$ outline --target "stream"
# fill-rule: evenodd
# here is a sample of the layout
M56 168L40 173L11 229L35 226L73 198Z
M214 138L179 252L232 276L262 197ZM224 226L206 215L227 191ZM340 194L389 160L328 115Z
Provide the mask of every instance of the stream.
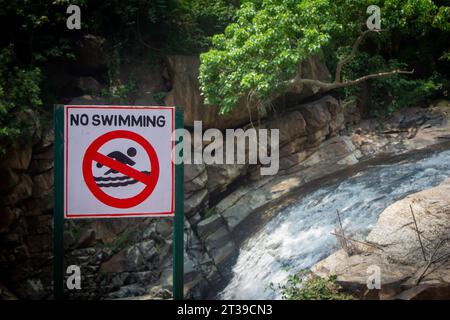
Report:
M336 237L330 234L336 228L337 220L336 210L339 210L346 234L356 239L364 239L377 221L378 217L387 206L408 195L437 185L450 175L450 150L428 154L426 158L402 161L395 164L370 166L364 170L333 185L318 189L307 194L276 215L263 227L246 241L242 245L230 278L224 289L218 295L218 299L281 299L280 294L268 288L271 282L276 286L286 283L288 275L302 269L309 268L338 249Z

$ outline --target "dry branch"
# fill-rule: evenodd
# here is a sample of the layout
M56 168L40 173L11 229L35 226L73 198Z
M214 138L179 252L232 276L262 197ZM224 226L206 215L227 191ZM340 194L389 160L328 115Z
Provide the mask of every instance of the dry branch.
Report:
M375 248L379 250L384 251L384 249L376 245L365 241L353 239L354 238L345 237L342 235L337 233L331 232L332 235L339 237L344 238L348 241L354 242L368 246Z
M411 204L409 204L412 216L414 222L415 228L418 238L421 248L424 260L425 261L427 261L425 250L425 249L422 242L419 229L418 228L416 220Z

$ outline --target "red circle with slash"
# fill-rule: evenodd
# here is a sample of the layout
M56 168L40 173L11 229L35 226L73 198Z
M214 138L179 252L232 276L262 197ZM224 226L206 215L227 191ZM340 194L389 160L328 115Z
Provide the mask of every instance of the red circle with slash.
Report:
M94 140L87 149L83 161L82 169L84 179L91 193L100 201L106 205L117 208L126 209L138 205L148 198L153 191L158 181L159 173L159 163L157 155L151 144L139 134L130 131L122 130L117 130L106 133ZM94 161L121 173L144 184L145 188L141 192L134 196L127 198L119 198L113 197L102 191L100 187L96 184L92 170L92 165ZM146 152L150 160L151 166L151 170L150 174L146 174L135 169L127 165L102 154L98 151L104 144L115 139L129 139L139 144Z

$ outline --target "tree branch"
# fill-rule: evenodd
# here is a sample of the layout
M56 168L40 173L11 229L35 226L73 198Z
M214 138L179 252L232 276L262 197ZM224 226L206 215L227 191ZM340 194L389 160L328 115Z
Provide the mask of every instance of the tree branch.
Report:
M285 82L289 92L298 93L303 91L304 86L315 87L322 92L326 92L332 90L357 85L370 79L386 77L396 74L413 74L415 70L408 71L397 69L391 71L374 73L375 74L369 74L356 79L343 82L341 80L341 75L343 67L354 57L363 39L371 32L381 32L385 30L366 30L360 34L354 43L350 54L348 55L338 62L335 73L335 78L334 82L325 82L313 79L302 79L301 62L297 65L297 72L295 77Z
M344 82L337 82L329 83L318 80L310 79L296 79L288 80L287 84L291 90L290 91L297 92L299 91L295 90L300 85L307 85L313 87L318 87L322 92L326 92L335 89L347 87L356 85L361 83L370 79L379 78L390 76L396 74L413 74L415 70L408 71L396 69L391 71L385 72L381 72L373 74L366 75L357 79Z
M355 55L361 43L367 34L371 32L377 32L377 33L382 31L384 30L375 30L368 29L360 34L354 43L351 51L349 55L348 55L338 62L335 73L335 78L334 82L336 83L340 83L341 81L341 73L343 66L349 62Z

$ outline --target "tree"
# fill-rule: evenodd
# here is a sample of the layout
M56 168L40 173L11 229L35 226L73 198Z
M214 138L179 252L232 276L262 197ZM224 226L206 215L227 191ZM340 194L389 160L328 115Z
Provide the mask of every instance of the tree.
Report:
M440 6L429 0L372 1L344 0L254 0L244 2L237 12L236 22L229 25L223 34L214 36L212 49L201 55L200 78L201 89L207 103L221 106L221 113L230 112L241 98L252 99L263 107L285 92L301 92L305 86L311 86L317 91L323 92L349 86L354 86L367 80L398 74L413 72L399 69L381 70L353 79L342 81L342 72L348 62L354 58L362 42L368 37L390 37L390 32L385 36L379 31L366 31L366 9L368 5L375 4L381 7L382 27L393 31L403 30L419 32L427 27L439 28L443 30L449 27L448 19L450 11L448 7ZM301 78L301 63L310 56L324 51L335 60L336 69L333 83Z

